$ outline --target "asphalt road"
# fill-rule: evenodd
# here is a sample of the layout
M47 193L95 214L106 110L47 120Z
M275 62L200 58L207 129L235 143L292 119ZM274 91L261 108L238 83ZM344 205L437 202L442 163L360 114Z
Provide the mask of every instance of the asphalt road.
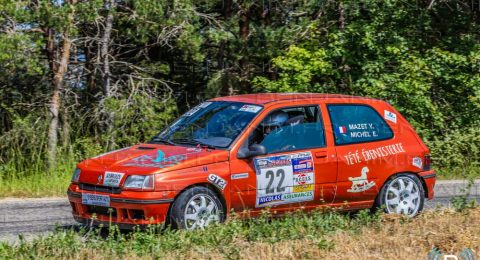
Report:
M41 234L45 234L52 231L56 228L65 229L76 227L76 224L72 218L71 213L71 209L66 198L39 198L37 199L6 199L0 200L0 241L7 241L11 242L18 241L20 234L26 239L30 239ZM465 186L465 181L438 181L435 190L436 197L425 204L425 210L435 210L440 207L450 207L450 198L466 193L462 190ZM480 180L477 180L470 191L471 198L480 202Z

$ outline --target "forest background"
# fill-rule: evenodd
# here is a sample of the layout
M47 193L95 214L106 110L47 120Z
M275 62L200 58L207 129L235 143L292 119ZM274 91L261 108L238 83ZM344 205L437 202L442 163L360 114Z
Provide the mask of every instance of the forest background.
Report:
M85 158L107 151L147 141L182 113L205 99L218 96L262 92L303 92L338 93L379 98L390 102L407 118L432 150L433 163L441 178L463 178L480 176L480 2L472 0L361 0L354 1L310 0L295 1L213 0L124 0L32 0L24 1L0 0L0 196L39 196L63 194L76 163Z

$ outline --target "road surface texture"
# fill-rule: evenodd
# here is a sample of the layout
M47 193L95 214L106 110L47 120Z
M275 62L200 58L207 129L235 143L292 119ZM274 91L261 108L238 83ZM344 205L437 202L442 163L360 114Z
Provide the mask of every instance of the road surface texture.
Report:
M36 236L50 232L56 228L72 228L76 226L71 214L70 206L66 198L39 198L35 199L4 199L0 200L0 241L7 241L12 242L17 241L20 234L26 239L30 239ZM425 210L434 210L439 207L450 207L450 198L465 194L464 188L466 185L466 181L453 180L449 181L437 181L435 188L435 198L425 204ZM480 180L476 180L470 191L470 198L474 199L480 202Z

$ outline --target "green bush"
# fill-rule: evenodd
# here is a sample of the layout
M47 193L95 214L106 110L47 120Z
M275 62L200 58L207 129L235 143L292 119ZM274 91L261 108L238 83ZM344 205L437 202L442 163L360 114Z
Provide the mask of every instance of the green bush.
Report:
M445 133L443 136L433 138L435 139L427 144L431 150L433 164L439 171L441 176L449 178L449 177L464 178L474 177L478 178L480 174L480 128L476 127L468 127L470 128L458 129L454 129Z

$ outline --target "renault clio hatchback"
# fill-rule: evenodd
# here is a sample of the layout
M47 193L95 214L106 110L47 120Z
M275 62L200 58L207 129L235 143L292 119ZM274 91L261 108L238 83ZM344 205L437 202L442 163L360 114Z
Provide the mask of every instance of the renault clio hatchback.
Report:
M377 99L341 95L303 94L252 94L214 98L198 105L180 117L150 141L97 156L79 163L73 175L68 194L74 218L79 222L93 224L115 224L123 228L153 224L169 224L178 228L191 229L202 228L212 223L224 221L232 211L253 217L268 207L277 215L296 209L308 210L323 207L351 210L382 207L386 212L415 216L422 210L425 199L432 199L436 174L430 167L429 150L403 116L387 103Z

